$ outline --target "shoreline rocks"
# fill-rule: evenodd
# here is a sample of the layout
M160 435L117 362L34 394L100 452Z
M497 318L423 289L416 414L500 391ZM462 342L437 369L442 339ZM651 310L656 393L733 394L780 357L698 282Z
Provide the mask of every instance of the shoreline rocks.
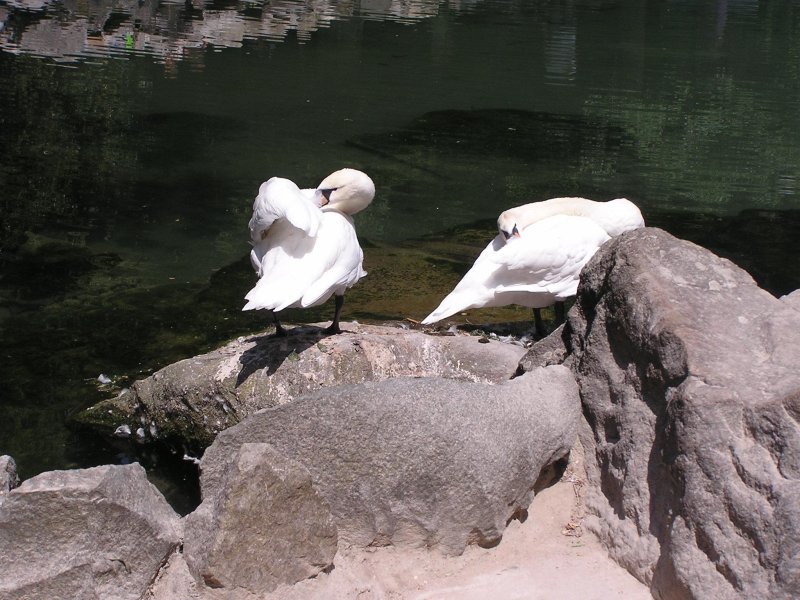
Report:
M145 593L154 576L180 542L183 534L180 519L157 489L147 480L144 469L137 464L121 466L111 465L79 470L46 472L25 481L18 487L0 497L0 555L0 595L5 599L101 598L138 599Z
M272 591L281 584L293 584L316 575L324 570L332 568L338 542L337 530L327 502L312 484L312 474L300 464L277 451L270 444L248 442L241 445L237 451L225 457L224 471L216 488L204 490L205 501L185 519L184 556L190 571L199 583L215 589L246 589L249 593L260 594Z
M662 599L794 598L800 582L800 291L774 299L733 263L657 229L645 228L621 235L602 247L584 269L576 301L564 326L529 350L467 336L437 337L414 331L358 325L339 337L321 338L317 327L303 328L285 338L254 337L167 367L115 401L120 411L107 426L143 429L142 440L170 438L210 445L201 462L203 503L181 521L145 483L143 469L134 465L41 475L14 489L12 462L0 465L0 544L13 550L0 559L0 572L12 574L0 591L15 599L40 588L53 596L105 597L111 583L122 587L121 597L231 600L294 596L286 590L309 589L312 576L317 597L324 597L332 568L359 563L359 554L389 548L445 558L500 543L511 519L523 519L540 477L573 448L587 471L577 527L594 533L613 558ZM162 528L145 560L128 539L151 527ZM44 531L54 528L57 551L45 550ZM359 580L347 583L349 591L371 589ZM136 533L115 526L118 521L133 522ZM96 554L77 552L75 544L94 547ZM163 515L155 523L136 511Z
M241 421L258 410L284 404L299 396L332 386L384 380L399 377L439 377L469 381L498 383L512 376L525 349L519 346L467 335L445 336L392 327L343 323L344 333L332 336L326 335L321 327L313 325L293 328L285 338L264 334L235 340L211 352L174 363L139 381L118 397L97 404L81 413L76 419L78 423L107 433L127 431L139 442L159 440L202 449L209 445L219 432Z
M779 300L758 287L744 270L700 247L655 229L643 229L611 241L599 251L582 273L578 301L569 315L569 362L580 385L585 420L580 435L587 456L589 528L598 534L614 559L649 586L657 598L792 598L800 591L800 368L800 314L787 301Z
M499 542L507 522L527 509L533 494L533 488L543 468L566 456L576 439L580 403L577 387L567 368L558 366L537 370L501 384L482 384L436 378L405 378L332 388L302 397L286 405L260 412L220 434L200 462L203 495L215 496L227 474L231 457L243 443L265 443L309 471L315 487L328 503L342 541L360 547L388 545L439 548L446 553L460 555L469 543L489 547Z

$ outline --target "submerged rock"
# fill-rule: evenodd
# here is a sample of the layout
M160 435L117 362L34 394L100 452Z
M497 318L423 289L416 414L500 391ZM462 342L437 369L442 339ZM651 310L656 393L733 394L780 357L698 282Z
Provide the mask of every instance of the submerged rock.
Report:
M575 307L569 314L569 359L580 385L585 421L581 434L591 490L586 504L596 516L587 522L608 546L610 554L662 598L793 598L800 589L800 315L794 306L794 294L781 301L756 286L746 271L700 247L650 227L621 236L606 244L585 268Z
M84 411L78 420L110 433L125 425L134 431L142 427L146 438L171 440L206 447L219 432L261 409L283 404L301 395L339 384L353 384L407 376L448 378L479 382L498 382L510 378L524 350L518 346L498 342L484 343L474 336L434 336L406 329L343 323L345 333L333 336L326 336L321 328L313 326L292 329L287 337L265 335L239 339L209 353L174 363L135 383L127 393Z
M0 597L5 599L108 598L135 600L141 598L160 568L180 542L182 533L179 518L152 484L147 481L144 470L137 464L122 466L105 466L82 470L47 472L26 481L5 495L0 502L0 580Z
M491 546L499 542L509 519L524 514L531 500L534 486L542 468L567 455L575 440L579 409L578 389L567 368L556 366L535 371L499 385L474 383L436 378L404 378L335 387L310 394L277 408L262 411L220 434L201 460L203 497L212 499L223 493L232 458L247 443L269 444L277 452L307 468L316 489L327 502L343 543L356 546L397 545L436 547L449 554L460 554L468 544ZM291 514L293 506L273 507Z

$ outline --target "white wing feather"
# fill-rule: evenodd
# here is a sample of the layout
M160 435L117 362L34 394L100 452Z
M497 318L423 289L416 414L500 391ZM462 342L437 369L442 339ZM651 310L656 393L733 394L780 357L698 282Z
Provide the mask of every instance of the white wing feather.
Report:
M352 219L335 211L323 212L317 237L304 236L294 226L278 224L272 227L264 241L266 250L259 264L260 278L256 285L244 298L248 301L242 310L263 309L282 310L289 307L308 307L322 304L335 293L341 294L366 274L362 269L363 253L358 243Z
M366 274L362 267L363 253L358 243L351 214L365 208L373 199L375 190L373 181L365 174L353 169L342 169L327 177L317 189L300 190L291 180L273 177L262 184L253 206L253 215L249 224L253 247L250 258L259 280L245 297L247 301L242 310L269 309L276 311L291 307L309 307L324 303L334 293L340 295ZM322 190L326 190L327 205L321 210Z
M261 184L253 206L253 214L249 224L251 239L257 245L265 236L270 227L277 221L284 218L296 228L301 230L307 235L312 237L316 236L321 220L322 213L316 200L320 192L316 190L300 190L297 185L287 179L274 177Z
M498 235L484 250L456 287L422 323L430 324L467 309L515 304L537 308L548 306L576 294L581 269L609 237L602 228L588 218L562 215L556 215L530 225L522 233L520 238L505 242L502 235Z

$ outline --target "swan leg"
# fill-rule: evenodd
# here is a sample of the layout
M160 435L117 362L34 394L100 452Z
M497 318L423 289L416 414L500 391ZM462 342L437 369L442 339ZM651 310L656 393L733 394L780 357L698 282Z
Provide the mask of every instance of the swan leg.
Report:
M565 307L565 303L562 301L557 301L554 306L554 310L556 318L556 326L557 326L565 322L565 314L566 312Z
M543 323L541 312L539 308L533 308L534 321L536 333L541 337L545 337L546 333Z
M340 315L343 304L344 299L343 295L335 295L335 309L334 318L331 325L325 329L325 332L331 334L337 334L341 333L341 330L339 324Z
M274 335L277 337L283 337L287 336L287 332L285 328L281 324L278 318L277 313L273 311L273 319L276 331Z

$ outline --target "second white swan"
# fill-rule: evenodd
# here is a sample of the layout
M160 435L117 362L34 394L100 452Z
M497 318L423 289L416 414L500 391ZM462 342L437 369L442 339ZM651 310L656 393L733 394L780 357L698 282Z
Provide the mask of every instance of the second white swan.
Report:
M576 294L581 270L602 244L612 237L645 225L641 213L633 203L626 199L598 202L578 197L565 197L527 204L504 211L498 219L499 235L483 250L472 267L440 305L423 320L422 324L432 324L459 312L473 308L494 307L516 304L533 308L537 334L544 335L540 309L556 303L559 320L563 320L563 301Z

